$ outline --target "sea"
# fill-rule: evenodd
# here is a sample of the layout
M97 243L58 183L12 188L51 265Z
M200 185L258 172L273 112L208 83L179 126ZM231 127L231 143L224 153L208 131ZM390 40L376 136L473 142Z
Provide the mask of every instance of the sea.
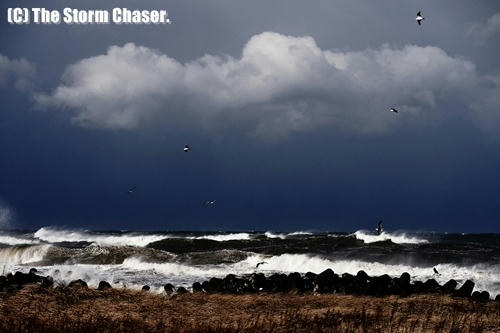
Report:
M298 272L302 274L309 272L319 273L330 267L337 274L349 273L354 275L361 269L371 276L386 274L395 277L408 271L413 281L425 281L431 278L442 284L454 278L460 285L470 278L475 284L475 290L489 292L493 299L500 291L500 234L479 234L394 231L376 235L373 231L361 230L350 232L312 232L306 231L284 232L261 231L237 232L179 232L159 231L155 232L71 230L52 227L44 227L37 230L0 230L0 274L5 275L17 271L27 272L34 267L40 275L51 275L57 283L63 285L80 278L95 288L101 280L108 281L113 287L139 289L148 284L152 291L161 292L166 283L190 288L195 281L202 282L213 277L221 278L229 274L243 276L256 272L267 274Z

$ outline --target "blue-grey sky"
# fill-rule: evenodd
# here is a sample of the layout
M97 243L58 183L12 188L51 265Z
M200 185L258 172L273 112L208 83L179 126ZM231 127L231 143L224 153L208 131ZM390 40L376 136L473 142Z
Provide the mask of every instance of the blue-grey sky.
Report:
M7 8L21 6L18 1L6 0L0 5L0 228L36 228L46 225L92 229L209 230L314 230L349 231L372 227L382 218L387 230L417 230L461 232L500 232L500 210L500 5L498 1L435 0L411 1L392 0L244 1L225 0L145 1L47 0L43 4L46 8L111 9L118 6L134 9L167 9L173 25L60 24L56 25L17 25L7 23ZM420 27L414 18L419 10L426 19ZM23 1L22 7L40 7L38 1ZM207 199L217 199L216 206L202 206ZM131 196L126 193L132 185L138 188ZM184 144L192 146L191 152L183 153ZM388 111L392 107L399 109L398 115Z

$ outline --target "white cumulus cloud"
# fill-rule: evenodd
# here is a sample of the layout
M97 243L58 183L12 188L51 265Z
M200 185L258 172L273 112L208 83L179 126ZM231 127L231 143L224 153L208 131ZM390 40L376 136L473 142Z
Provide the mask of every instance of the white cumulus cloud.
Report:
M111 46L105 54L80 60L67 68L58 87L51 93L34 96L41 106L71 110L74 123L84 126L131 129L180 110L194 115L205 127L225 119L233 124L241 123L254 135L287 135L292 132L303 131L332 124L365 132L383 131L395 121L394 115L386 111L394 105L406 114L416 117L434 113L440 104L451 102L461 105L470 112L480 80L473 63L460 57L451 56L438 47L408 45L400 49L384 45L377 49L348 52L339 52L321 49L312 37L294 37L271 32L265 32L254 36L244 45L240 57L205 55L191 62L181 63L170 57L155 50L130 43L123 46Z

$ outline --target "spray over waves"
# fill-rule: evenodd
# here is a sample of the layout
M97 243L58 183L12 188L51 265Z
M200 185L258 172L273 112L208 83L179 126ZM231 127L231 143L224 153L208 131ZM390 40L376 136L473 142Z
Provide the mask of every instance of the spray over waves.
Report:
M47 253L52 246L48 244L42 244L44 245L20 246L14 246L0 249L0 264L6 265L4 264L15 265L24 264L38 262L42 261Z
M208 235L193 237L187 237L187 239L205 239L217 241L241 240L247 240L251 239L251 235L248 233L233 233L229 234Z
M23 238L9 235L1 234L0 235L0 244L13 245L32 244L39 244L40 242L39 240Z
M100 245L115 246L135 246L142 247L147 245L152 242L159 241L168 237L164 235L145 235L130 233L122 234L118 235L102 234L89 233L85 231L60 230L46 227L43 227L34 233L34 237L44 241L52 243L71 242L84 242L95 243Z
M296 236L307 235L311 235L314 233L302 231L298 231L289 233L276 233L269 231L267 231L263 234L268 238L276 238L285 239L289 236Z
M405 233L393 233L383 232L379 235L375 235L367 231L363 230L357 230L354 234L357 239L364 241L364 243L371 243L385 241L389 240L394 243L399 244L419 244L428 243L428 241L424 239L419 238L410 236Z

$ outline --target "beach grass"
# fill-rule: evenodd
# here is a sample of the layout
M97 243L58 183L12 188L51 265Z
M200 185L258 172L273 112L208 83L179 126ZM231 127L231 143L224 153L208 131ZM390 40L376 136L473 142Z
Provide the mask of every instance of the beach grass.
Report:
M412 296L404 298L393 296L377 298L373 297L336 294L324 294L320 295L288 293L234 295L230 294L208 294L202 293L171 296L127 289L110 289L102 291L84 288L43 288L37 285L28 285L21 289L0 292L0 332L7 332L409 332L500 332L500 303L495 301L479 302L466 299L433 294Z

